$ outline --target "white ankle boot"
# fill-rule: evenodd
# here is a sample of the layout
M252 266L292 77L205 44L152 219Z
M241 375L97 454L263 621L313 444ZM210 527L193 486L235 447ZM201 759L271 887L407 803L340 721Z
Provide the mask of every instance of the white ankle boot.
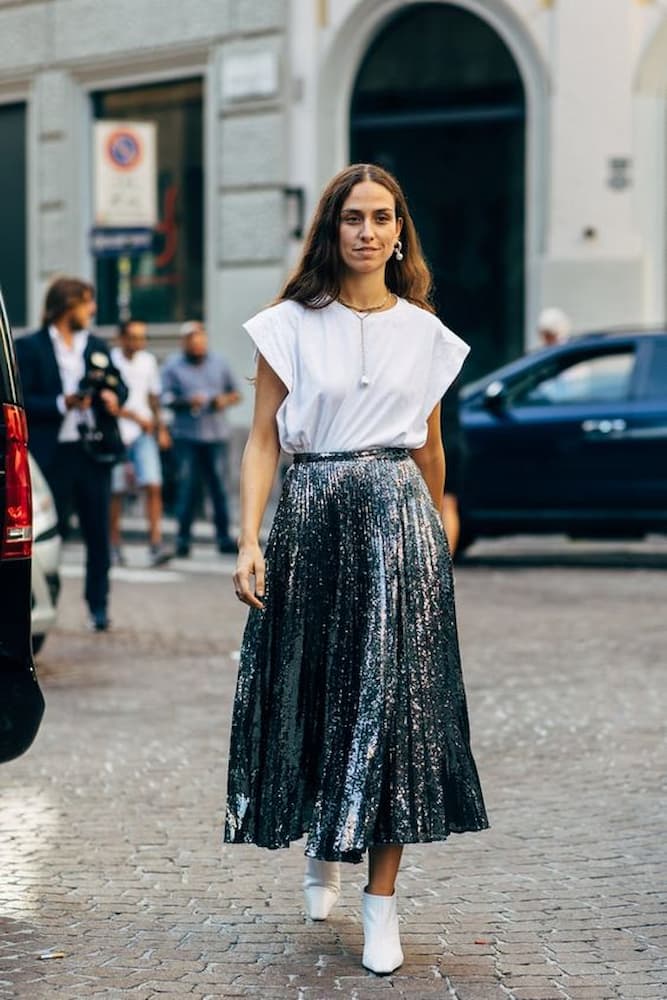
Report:
M336 862L325 862L308 858L304 878L304 891L306 910L307 915L314 920L325 920L338 900L340 893L340 865Z
M390 896L372 895L363 890L362 914L364 937L364 947L362 961L364 967L377 974L390 974L403 963L404 957L400 942L396 891Z

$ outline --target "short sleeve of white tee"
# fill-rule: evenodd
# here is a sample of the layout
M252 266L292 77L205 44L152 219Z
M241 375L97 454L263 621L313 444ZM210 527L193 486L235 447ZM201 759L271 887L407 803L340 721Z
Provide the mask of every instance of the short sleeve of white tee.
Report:
M416 449L427 441L427 418L458 374L469 351L468 345L427 311L399 298L392 309L369 314L364 321L365 367L362 358L361 322L357 314L335 301L321 309L310 309L288 299L257 314L243 325L258 350L288 390L276 416L281 446L287 453L349 451L389 447ZM361 384L364 370L369 384Z
M148 351L139 351L130 359L126 358L121 349L115 346L111 351L112 361L120 372L129 392L124 407L145 419L150 419L152 415L150 396L160 396L161 386L159 370L156 358ZM126 446L130 445L142 434L138 422L122 417L119 422L122 440Z

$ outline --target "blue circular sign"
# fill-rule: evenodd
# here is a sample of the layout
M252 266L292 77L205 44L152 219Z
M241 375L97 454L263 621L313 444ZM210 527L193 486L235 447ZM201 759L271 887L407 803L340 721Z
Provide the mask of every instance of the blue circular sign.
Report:
M122 170L130 169L136 167L141 159L142 152L140 143L136 134L128 130L117 130L110 135L107 144L108 155L115 166Z

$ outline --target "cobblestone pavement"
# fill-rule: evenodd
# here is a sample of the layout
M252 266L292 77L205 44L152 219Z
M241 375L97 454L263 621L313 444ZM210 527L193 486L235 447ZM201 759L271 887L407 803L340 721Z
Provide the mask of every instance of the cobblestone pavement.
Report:
M39 665L48 707L41 733L29 755L2 768L0 835L0 997L72 998L252 997L299 1000L389 997L483 1000L637 1000L667 997L665 774L667 549L550 548L544 561L531 548L484 546L457 573L459 614L475 747L493 829L451 839L445 844L406 848L399 886L405 965L393 977L377 978L361 969L360 889L364 883L363 865L345 868L343 900L325 925L305 921L301 900L302 847L279 853L220 845L226 744L243 610L231 595L230 563L201 548L190 563L151 573L138 567L144 552L132 551L135 567L116 573L113 594L114 632L96 636L83 630L77 550L69 551L59 630L49 637Z

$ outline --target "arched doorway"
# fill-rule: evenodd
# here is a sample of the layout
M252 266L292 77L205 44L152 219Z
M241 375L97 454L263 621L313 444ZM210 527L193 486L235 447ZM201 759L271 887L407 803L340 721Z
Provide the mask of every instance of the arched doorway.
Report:
M437 310L443 321L471 343L474 349L466 369L467 381L522 353L524 347L525 109L524 87L515 60L503 40L482 18L449 3L426 3L411 5L390 19L376 36L363 59L356 78L350 109L350 161L378 162L396 174L405 189L435 280Z

